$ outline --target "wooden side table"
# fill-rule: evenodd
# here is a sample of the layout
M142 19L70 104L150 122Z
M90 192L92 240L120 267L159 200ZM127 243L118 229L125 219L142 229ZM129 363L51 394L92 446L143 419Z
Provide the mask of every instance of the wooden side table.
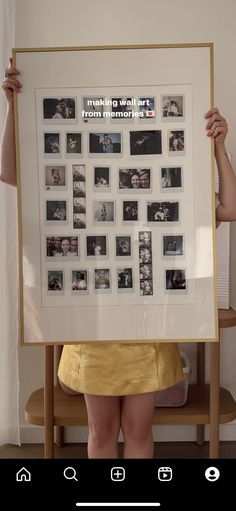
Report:
M236 403L229 391L220 387L220 342L210 343L210 386L205 384L205 343L197 343L197 384L189 386L188 402L181 408L156 408L153 424L166 424L187 425L193 424L197 425L197 431L196 440L199 445L204 442L204 428L205 424L210 424L210 439L209 458L219 458L219 424L230 422L236 418ZM25 408L25 417L28 422L45 428L45 458L54 458L54 425L56 428L58 445L63 445L63 426L87 426L87 414L83 395L74 396L68 395L57 384L54 388L54 346L45 346L45 381L44 388L34 391L28 401ZM219 310L219 330L236 326L236 312L232 310ZM56 350L59 352L60 346Z

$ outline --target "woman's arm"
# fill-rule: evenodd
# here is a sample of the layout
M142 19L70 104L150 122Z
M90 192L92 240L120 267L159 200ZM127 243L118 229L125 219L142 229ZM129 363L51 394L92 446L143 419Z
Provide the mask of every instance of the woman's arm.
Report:
M7 102L7 113L2 137L1 146L1 161L0 180L6 183L11 185L16 186L16 164L15 143L14 120L14 110L13 91L18 92L21 90L22 84L17 80L17 76L19 73L18 69L13 69L10 58L10 63L9 67L5 70L5 78L2 83L2 88L5 94Z
M219 199L220 203L216 210L216 217L217 221L236 221L236 177L230 162L228 158L225 146L225 141L228 129L226 120L221 116L218 109L215 108L210 111L205 116L208 121L206 127L207 135L214 140L214 147L219 176Z

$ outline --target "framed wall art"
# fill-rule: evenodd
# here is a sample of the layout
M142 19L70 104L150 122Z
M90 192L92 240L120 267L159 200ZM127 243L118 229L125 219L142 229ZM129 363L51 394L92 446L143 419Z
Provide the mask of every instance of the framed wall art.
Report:
M168 45L18 49L13 50L14 65L21 71L23 90L15 100L16 123L20 274L20 307L21 339L23 344L61 344L93 341L144 342L218 341L218 327L215 248L215 202L212 146L205 132L205 114L213 104L213 44L184 45Z

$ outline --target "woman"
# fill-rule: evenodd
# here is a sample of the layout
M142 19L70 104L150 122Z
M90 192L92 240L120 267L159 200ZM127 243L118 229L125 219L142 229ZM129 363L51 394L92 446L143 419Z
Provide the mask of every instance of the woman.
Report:
M117 440L121 428L124 438L124 458L153 458L152 423L156 398L156 391L172 386L183 378L180 358L177 344L171 343L134 343L130 344L126 343L90 343L86 345L68 345L64 347L59 369L59 378L67 388L84 393L87 408L89 425L88 454L90 458L118 458ZM224 146L227 130L227 123L217 109L212 109L206 115L207 123L206 128L207 134L214 142L215 154L220 176L219 204L216 211L217 221L227 221L236 220L236 180ZM22 85L17 79L19 72L10 66L7 70L2 85L8 104L7 116L2 140L1 163L1 181L16 186L16 169L13 106L13 91L20 92ZM144 281L143 295L149 295L151 285L150 281Z

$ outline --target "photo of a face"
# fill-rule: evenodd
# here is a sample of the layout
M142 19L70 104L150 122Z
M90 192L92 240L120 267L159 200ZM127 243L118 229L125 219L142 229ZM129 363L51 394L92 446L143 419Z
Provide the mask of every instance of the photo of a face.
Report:
M108 167L95 167L94 170L94 187L95 187L97 191L102 191L111 189L110 188L110 168Z
M129 236L116 236L116 256L119 257L127 257L131 256L131 237Z
M104 106L104 102L105 98L103 97L84 97L83 100L83 107L82 114L81 112L83 122L104 122L103 118Z
M85 182L85 165L72 164L73 183L74 181L78 181Z
M115 218L115 205L113 201L94 201L93 205L94 215L94 222L104 222L102 223L109 222L114 222Z
M70 132L72 133L66 133L66 153L69 154L75 154L79 155L82 153L81 134L82 133L76 133Z
M112 105L111 110L114 115L115 116L111 118L114 120L119 120L119 119L123 120L132 119L132 111L134 107L134 98L128 97L113 97L112 100Z
M117 271L117 286L119 290L132 289L133 287L133 279L132 268L119 268Z
M102 155L111 154L109 155L116 153L121 154L121 133L117 133L111 132L113 133L89 133L89 152L93 154L104 154Z
M87 256L95 256L97 257L102 256L106 256L107 254L107 237L105 236L87 236L86 238Z
M44 133L44 150L45 154L50 155L55 155L59 156L61 151L60 146L60 134L58 133Z
M95 269L94 274L95 272L95 290L99 290L110 289L110 270L108 269Z
M43 98L43 116L44 120L51 120L51 122L59 123L75 121L76 117L76 98Z
M141 191L150 190L150 182L151 168L123 168L119 170L119 190L137 190Z
M154 120L156 116L156 112L155 99L154 97L139 97L138 102L139 112L140 112L144 115L140 118L143 119L150 119Z
M51 236L46 238L47 257L55 257L53 258L62 257L77 257L79 254L79 237L54 236L54 237Z
M169 154L173 154L174 153L175 155L181 153L183 154L185 151L185 141L184 130L173 130L168 132L168 142Z
M138 219L138 201L123 201L123 221L137 221Z
M173 201L171 202L148 202L147 205L147 218L148 222L175 222L179 221L179 202L175 202Z
M46 203L46 220L50 222L60 223L61 222L66 222L67 220L67 202L62 200L63 201L53 200L47 200Z
M64 288L64 280L63 271L59 270L60 271L50 271L52 270L48 271L48 291L57 292L63 292Z
M162 116L163 120L173 121L176 120L182 120L184 117L184 96L182 95L176 95L170 96L172 95L168 96L163 96L162 99Z
M77 292L83 293L88 291L88 272L87 270L83 270L79 269L81 270L73 270L72 273L72 291Z
M183 236L181 235L172 235L168 236L163 236L163 255L166 256L179 256L183 255Z
M54 189L52 188L61 189L59 188L64 189L66 188L66 167L61 165L58 166L56 165L45 166L45 187L48 189Z
M172 189L181 188L182 186L182 167L162 167L161 170L161 188L165 190L166 189Z

